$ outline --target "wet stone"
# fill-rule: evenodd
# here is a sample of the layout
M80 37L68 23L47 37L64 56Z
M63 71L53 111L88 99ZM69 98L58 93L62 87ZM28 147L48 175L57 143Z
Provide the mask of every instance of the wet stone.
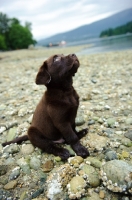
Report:
M69 183L67 187L68 187L68 192L70 200L71 199L79 198L83 195L85 194L85 190L86 184L85 180L80 176L75 176L77 177L73 177Z
M123 158L127 158L131 155L126 151L122 151L122 154Z
M2 176L0 178L0 184L4 185L8 183L8 177Z
M76 126L80 126L84 124L85 122L84 117L80 115L81 116L77 116L76 121L75 119Z
M92 148L98 151L102 151L105 146L106 146L109 139L105 137L101 136L100 136L97 134L89 134L89 139L87 141L87 145Z
M5 173L6 175L7 169L5 165L0 165L0 176L4 175Z
M132 125L132 118L127 118L125 122L127 125Z
M54 164L52 160L50 160L46 161L42 166L42 170L45 172L48 172L52 170L54 166Z
M4 126L0 126L0 134L3 133L6 129L6 127Z
M40 177L40 185L43 186L45 182L47 177L46 175L46 174L42 176L44 177Z
M90 120L89 122L88 120L88 125L92 125L96 123L95 122L94 120Z
M9 141L13 140L16 136L17 129L18 128L14 127L10 129L9 130L7 137L7 141Z
M5 104L1 104L0 107L0 111L5 110L7 106Z
M18 164L25 174L30 174L31 172L29 164L27 160L22 157L22 158L19 159L15 162Z
M92 99L92 95L89 93L85 95L82 99L84 101L91 100Z
M121 141L122 144L127 147L131 147L132 145L132 141L131 140L127 138L123 138Z
M41 164L41 163L40 159L36 158L37 157L32 157L30 161L30 167L35 170L39 169Z
M92 166L85 164L83 164L80 168L81 172L79 172L85 176L85 174L87 178L90 185L90 186L95 187L99 186L100 184L99 174L98 173L96 169Z
M105 157L106 161L108 161L118 159L117 155L115 151L108 151L107 153L106 151Z
M114 127L116 121L115 118L108 118L107 121L108 127Z
M10 157L6 159L4 164L7 165L11 165L15 163L15 159L11 157Z
M100 190L99 195L100 198L103 199L104 199L105 195L104 191Z
M15 180L8 182L4 187L5 191L6 190L14 189L16 187L17 183L17 181Z
M132 141L132 130L130 130L123 135L128 138Z
M102 131L109 137L112 137L114 133L114 130L113 130L109 128Z
M58 156L55 156L54 159L56 162L60 162L61 160L62 159Z
M12 144L5 146L3 149L3 153L7 153L14 154L18 152L19 152L19 146L16 144Z
M97 80L95 79L91 79L91 82L95 84L97 83Z
M47 182L47 196L49 199L53 199L58 200L56 199L61 199L63 195L63 190L67 185L69 183L73 176L75 176L76 172L75 169L68 164L63 164L65 165L62 165L58 168L57 168L55 172L51 173L46 182Z
M17 168L14 168L9 176L9 180L13 180L17 178L20 174L20 167L15 167Z
M122 131L115 131L115 134L120 135L124 134L123 133Z
M28 195L27 197L27 191L23 191L20 196L20 200L24 200L27 199Z
M101 168L102 164L97 158L93 157L88 157L85 161L87 162L85 163L91 163L89 164L96 168Z
M99 118L98 121L98 123L103 124L104 122L102 118Z
M74 167L78 167L83 161L84 159L83 158L79 156L74 156L76 157L70 158L68 160L69 164L73 165Z
M22 154L27 155L28 155L34 152L34 146L31 144L23 144L21 150Z
M107 185L107 188L112 191L114 192L127 193L131 193L132 181L131 177L132 169L132 165L127 163L127 162L120 160L111 160L113 161L108 161L102 168L101 177L103 181L104 185Z
M75 156L75 152L73 150L70 145L66 145L66 147L65 147L69 152L71 156Z
M18 116L21 117L25 116L28 112L28 109L24 107L25 108L21 108L18 113Z
M41 188L39 189L33 193L31 197L32 197L32 199L36 198L37 197L42 193L43 193L44 189L45 188Z
M110 106L109 105L105 105L104 108L106 110L110 110Z

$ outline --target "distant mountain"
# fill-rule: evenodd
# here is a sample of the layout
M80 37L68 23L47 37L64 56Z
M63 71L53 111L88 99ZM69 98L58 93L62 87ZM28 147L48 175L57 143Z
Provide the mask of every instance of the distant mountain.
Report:
M54 43L60 42L60 41L64 40L67 42L79 41L79 40L91 38L95 37L99 37L100 33L104 30L108 29L109 28L115 28L118 26L120 26L125 24L128 22L132 21L132 8L125 10L117 13L111 16L101 20L95 22L87 25L84 25L73 30L66 32L54 35L48 38L40 40L38 42L39 45L45 45L51 42Z

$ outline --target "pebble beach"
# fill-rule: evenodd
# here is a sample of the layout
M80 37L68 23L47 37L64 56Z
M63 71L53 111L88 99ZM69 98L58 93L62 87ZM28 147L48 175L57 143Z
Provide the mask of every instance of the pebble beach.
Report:
M109 52L90 55L82 55L78 53L87 46L77 46L75 47L49 48L21 50L6 52L0 52L0 200L68 200L72 199L89 200L132 200L132 50ZM85 128L89 129L88 134L80 141L89 151L91 156L84 159L76 155L69 145L62 145L69 150L71 156L68 160L64 162L58 157L46 153L35 147L28 141L24 142L20 145L14 144L9 145L3 148L1 144L5 142L26 134L31 122L35 108L46 89L45 86L39 86L35 84L35 78L39 68L42 64L50 55L77 53L80 63L80 67L74 78L74 86L80 97L80 104L76 119L77 131Z

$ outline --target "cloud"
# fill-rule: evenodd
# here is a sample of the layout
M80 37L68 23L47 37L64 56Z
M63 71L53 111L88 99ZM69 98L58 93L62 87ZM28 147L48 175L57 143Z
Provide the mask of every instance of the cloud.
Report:
M32 32L36 40L41 38L48 37L54 34L70 30L85 24L92 23L92 22L106 17L119 11L127 9L132 7L132 1L130 0L103 0L62 0L35 0L29 1L25 0L21 1L17 0L8 1L10 0L1 0L1 4L0 11L6 14L10 17L14 17L18 18L23 25L27 21L32 23Z

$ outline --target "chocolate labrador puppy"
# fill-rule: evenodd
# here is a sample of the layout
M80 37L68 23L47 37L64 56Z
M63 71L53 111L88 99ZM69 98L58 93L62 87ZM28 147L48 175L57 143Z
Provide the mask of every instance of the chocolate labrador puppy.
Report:
M45 92L35 110L33 118L32 123L28 130L28 135L21 137L9 142L3 143L3 147L4 146L11 143L17 142L15 143L20 143L25 140L29 139L34 146L38 147L44 151L61 157L61 159L66 160L70 155L68 150L64 148L59 147L56 143L62 143L66 142L66 143L71 145L72 149L76 152L76 154L84 158L88 156L89 154L88 150L79 142L79 139L83 137L87 133L87 129L77 132L75 128L75 120L79 103L79 97L72 85L72 78L77 71L79 66L79 60L75 54L71 54L67 56L61 55L56 55L52 56L47 60L43 64L40 68L36 77L36 84L40 85L44 85L47 87L47 91Z

